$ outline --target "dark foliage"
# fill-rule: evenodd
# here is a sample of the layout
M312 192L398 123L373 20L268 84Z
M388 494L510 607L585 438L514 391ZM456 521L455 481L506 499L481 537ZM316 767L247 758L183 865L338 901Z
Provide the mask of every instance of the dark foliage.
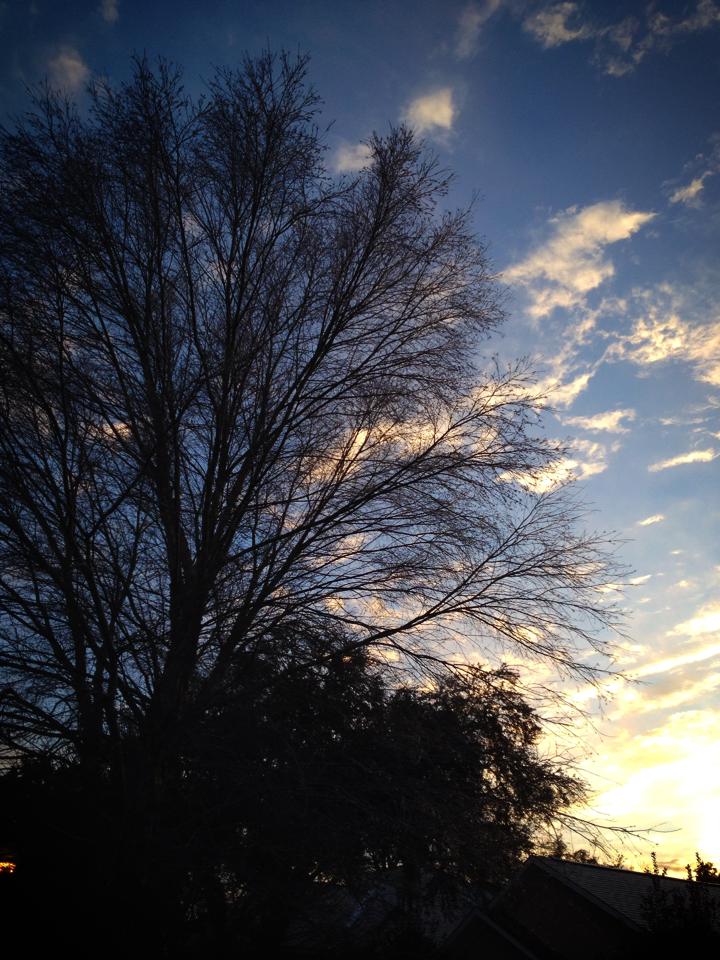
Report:
M688 883L679 889L662 883L667 870L658 866L656 855L652 853L652 869L645 869L652 881L652 890L643 906L649 933L642 938L636 956L652 958L666 951L684 954L706 951L716 954L720 946L720 898L714 896L710 885L719 883L717 870L711 862L703 861L697 852L695 869L688 864L686 870Z
M48 883L75 896L93 877L99 901L111 901L113 915L121 897L125 916L137 915L138 907L180 932L185 944L219 937L229 943L260 942L280 948L300 905L330 881L360 895L391 877L409 918L418 909L430 874L456 895L465 884L503 882L532 848L535 832L583 794L580 783L536 754L539 721L517 691L517 678L507 670L491 674L476 670L442 680L430 691L411 687L388 688L363 651L347 656L341 637L336 639L337 653L316 669L277 676L275 657L236 662L226 701L202 718L182 752L178 781L155 798L160 807L139 806L132 817L120 805L108 778L90 794L83 768L31 762L2 779L2 801L8 813L3 841L15 849L19 867L15 880L29 892ZM108 917L107 907L93 901L89 915ZM149 855L156 867L151 881L144 862ZM123 863L113 862L112 850L123 847ZM164 883L158 883L157 864L163 864ZM164 886L168 895L164 905L157 893Z

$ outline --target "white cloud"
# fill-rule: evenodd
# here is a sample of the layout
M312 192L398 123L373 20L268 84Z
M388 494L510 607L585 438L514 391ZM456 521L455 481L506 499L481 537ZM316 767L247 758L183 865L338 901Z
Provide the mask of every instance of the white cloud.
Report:
M672 361L690 362L696 379L720 387L720 315L698 323L691 323L681 317L680 313L685 309L682 298L669 286L664 285L652 290L641 290L634 293L635 309L642 312L642 316L634 322L630 334L620 338L608 350L608 359L615 357L628 360L641 367Z
M464 7L459 17L456 40L455 52L458 59L466 59L475 53L482 28L485 24L497 11L501 5L501 0L485 0L481 3L471 2Z
M669 197L670 203L675 204L681 203L689 207L697 208L701 206L706 180L720 172L720 136L716 133L709 138L708 150L699 154L686 164L681 178L664 185L668 188L672 188ZM682 186L682 180L689 181Z
M554 409L566 410L571 407L579 395L585 391L601 364L603 358L593 361L589 360L586 355L581 357L581 348L587 344L594 329L600 311L583 308L576 311L571 321L565 324L561 334L562 348L549 356L537 356L536 366L542 374L536 385L533 395L545 401ZM556 337L550 337L549 342L557 343Z
M610 714L614 725L626 717L629 727L644 714L673 711L682 706L697 706L699 701L715 693L720 685L720 673L715 662L708 664L706 661L686 667L681 666L667 674L642 685L628 685L613 696L613 705Z
M623 425L622 420L633 421L637 415L634 409L628 408L600 413L587 417L582 416L570 418L564 421L565 425L574 426L592 432L627 433L630 429Z
M593 30L588 26L578 22L578 8L576 3L570 2L557 2L527 17L523 22L523 28L533 36L546 49L558 46L568 42L587 39L593 35Z
M532 474L508 473L501 475L500 479L507 482L514 482L534 493L546 493L574 480L585 480L607 470L609 450L604 444L576 438L569 446L568 455L561 457L547 467ZM617 447L613 447L611 452L616 452Z
M632 665L633 656L622 658L626 661L623 666L624 677L612 677L602 682L599 691L605 696L625 695L629 689L625 677L635 680L645 680L649 678L682 672L686 668L720 657L720 643L714 641L709 643L702 643L698 646L683 650L679 653ZM571 696L576 703L586 702L595 698L598 693L598 687L589 686L581 689ZM687 635L676 629L668 632L668 636ZM648 648L640 646L637 652L642 655ZM623 585L609 585L621 590ZM651 693L651 688L647 688Z
M456 116L456 110L453 100L453 90L449 87L445 87L417 98L411 102L404 116L405 120L419 133L438 130L450 130Z
M535 250L524 260L510 267L505 274L507 279L526 288L531 300L529 312L532 317L538 318L549 315L556 307L569 308L583 303L587 294L614 274L614 264L603 255L607 246L629 238L656 215L651 212L633 211L626 208L621 201L603 201L581 209L571 207L551 220L552 233L546 243Z
M706 171L694 179L686 186L677 188L670 196L670 202L674 204L678 203L682 203L688 206L698 206L700 199L700 195L703 189L705 179L712 175L711 171Z
M669 631L667 635L676 636L697 636L720 631L720 604L716 603L702 607L695 616L688 620L678 624Z
M118 0L101 0L100 8L99 8L102 18L108 23L113 24L117 22L119 18Z
M695 424L707 422L705 417L690 417L683 415L676 416L660 417L658 422L663 426L668 426L672 427L677 426L690 426Z
M715 459L718 454L712 447L707 449L691 451L668 459L657 462L648 466L648 471L652 472L656 472L682 465L694 463L709 462Z
M656 514L647 517L642 520L636 521L637 525L642 526L648 526L656 524L662 522L666 519L665 515L661 514Z
M48 61L48 70L51 82L56 86L68 92L78 91L86 82L90 72L78 51L71 47L63 47Z
M505 482L514 482L525 489L537 494L546 493L571 481L574 475L573 468L578 464L569 458L564 458L533 474L507 473L501 474L499 479Z
M582 392L587 388L594 371L576 375L567 381L563 375L551 375L543 380L538 385L538 389L541 394L546 397L551 406L562 409L568 409Z
M644 678L654 676L661 676L665 674L674 674L678 677L683 675L692 674L686 668L703 664L720 656L720 644L712 643L687 650L680 654L644 664L631 674L636 678Z
M369 146L364 143L351 144L343 143L338 146L333 158L333 169L338 173L354 172L367 167L372 161L372 152Z

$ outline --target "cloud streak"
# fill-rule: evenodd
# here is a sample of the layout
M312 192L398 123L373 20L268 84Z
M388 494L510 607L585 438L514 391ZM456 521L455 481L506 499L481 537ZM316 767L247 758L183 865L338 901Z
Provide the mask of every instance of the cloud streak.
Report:
M717 452L712 448L692 451L669 458L650 465L647 468L649 472L657 472L683 465L695 463L703 463L713 461L717 456Z
M568 409L582 392L586 390L593 375L594 371L587 371L567 378L565 372L561 369L555 374L551 374L542 380L538 385L539 392L546 397L551 406L561 409Z
M466 5L461 12L458 22L455 45L455 54L458 59L466 59L474 55L477 49L482 29L489 19L497 12L501 5L501 0L485 0L481 3L472 2Z
M579 416L564 420L565 425L577 427L590 432L629 433L629 428L624 425L623 421L633 421L637 415L634 409L628 408L613 411L609 411L589 416Z
M656 216L653 212L629 210L621 201L604 201L579 209L573 206L550 220L551 233L547 241L536 249L524 260L511 266L504 275L510 282L525 288L530 300L529 313L535 319L548 316L557 308L572 308L584 303L588 294L615 274L614 264L604 255L607 247L631 237Z
M716 603L702 607L695 616L688 620L678 624L668 632L668 636L688 636L692 637L720 631L720 604Z
M653 525L662 522L666 519L665 515L661 514L654 514L636 522L637 525L643 527Z

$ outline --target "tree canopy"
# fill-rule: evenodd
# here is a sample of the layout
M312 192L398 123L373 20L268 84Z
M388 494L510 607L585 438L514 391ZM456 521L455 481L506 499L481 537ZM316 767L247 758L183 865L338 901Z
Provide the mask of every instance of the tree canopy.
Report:
M217 701L183 746L180 781L136 800L131 812L109 778L90 783L80 767L29 761L0 778L0 797L5 813L2 841L11 844L21 870L13 879L27 901L52 886L58 923L84 889L83 923L115 924L118 916L137 916L139 894L142 925L162 928L154 946L175 955L189 946L201 952L213 935L226 945L283 949L294 927L303 926L317 938L311 918L319 890L328 884L350 891L361 904L376 888L388 883L403 906L404 919L418 930L429 890L453 911L467 887L498 888L534 848L538 833L560 822L569 805L585 799L584 785L562 764L540 756L536 746L542 727L512 672L475 669L445 676L430 690L412 685L393 686L369 661L365 649L347 656L345 638L336 637L336 652L321 665L296 673L278 673L274 652L235 664L223 701ZM335 940L315 942L315 953L362 946L341 929L349 914L332 917L336 927ZM143 742L125 740L126 776L131 777ZM86 891L86 874L105 879L99 891ZM122 859L107 832L121 833ZM122 873L121 885L107 877L115 871ZM129 815L131 830L122 830Z
M605 541L584 529L583 510L566 487L546 487L560 450L542 438L527 364L506 368L481 358L481 346L502 320L497 283L468 212L444 208L450 177L406 126L369 138L370 164L349 179L330 175L316 121L319 101L306 82L306 59L267 54L214 74L202 99L186 95L178 69L140 59L126 84L93 83L83 111L45 87L30 113L0 135L0 740L6 760L63 763L112 800L115 854L147 852L163 833L186 830L166 809L198 779L234 798L235 827L245 839L274 823L281 861L290 845L311 874L327 841L327 864L372 857L408 864L416 855L456 863L461 836L474 838L465 853L475 858L502 831L512 856L528 847L533 826L575 796L577 783L540 763L534 752L539 720L522 700L502 656L522 654L591 681L618 613L601 589L618 578ZM340 793L344 822L356 822L351 849L332 852L339 835L320 830ZM183 887L182 868L171 881L155 860L155 890ZM376 772L391 770L384 796Z

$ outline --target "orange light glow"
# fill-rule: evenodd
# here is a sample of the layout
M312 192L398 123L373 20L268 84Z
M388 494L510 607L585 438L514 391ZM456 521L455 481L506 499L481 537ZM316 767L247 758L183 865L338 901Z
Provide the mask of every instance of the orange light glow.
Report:
M15 862L9 861L0 861L0 874L5 873L14 873L16 866Z

